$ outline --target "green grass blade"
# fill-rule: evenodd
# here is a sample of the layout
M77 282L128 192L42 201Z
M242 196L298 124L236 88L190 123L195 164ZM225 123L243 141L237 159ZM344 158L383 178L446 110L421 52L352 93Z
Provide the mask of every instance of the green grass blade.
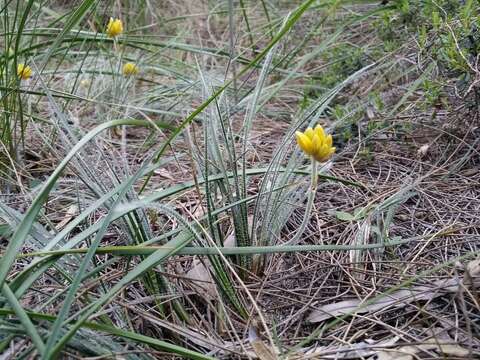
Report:
M420 241L421 237L377 243L352 245L290 245L268 246L225 247L185 247L175 253L177 255L217 255L219 252L224 255L244 255L305 252L342 251L376 249L389 247L393 247L410 243ZM128 256L151 255L157 250L165 248L166 245L158 246L151 245L151 246L138 245L136 246L112 246L98 247L95 252L97 254L109 254L117 256ZM40 256L41 257L61 256L69 254L85 254L89 249L73 249L67 250L44 251L28 253L18 255L18 258L24 258Z
M90 8L96 3L95 0L84 0L81 4L77 6L74 12L69 16L64 25L62 29L58 35L52 43L44 59L43 58L45 66L53 54L64 40L69 32L82 20Z
M41 208L47 199L50 192L60 175L71 159L75 156L77 152L91 140L106 129L117 126L127 125L136 126L152 126L148 121L140 120L113 120L100 125L93 129L73 147L66 157L62 161L48 179L28 210L23 219L17 228L9 242L5 252L0 260L0 285L3 285L17 254L21 248L25 240L29 235L30 231Z
M122 288L130 283L143 274L164 261L177 252L191 241L191 236L180 235L150 255L140 263L104 294L86 311L82 315L67 331L57 343L49 352L52 356L57 356L63 347L68 341L90 316L119 292Z
M75 299L75 295L80 287L83 276L94 255L97 248L113 218L114 213L113 209L123 198L128 190L135 182L141 173L139 171L136 176L132 176L122 187L116 199L112 205L112 209L102 222L102 225L94 240L90 245L88 251L75 275L74 279L69 286L68 292L58 315L53 325L51 333L49 335L43 357L47 359L54 357L54 345L61 332L63 322L68 314L72 304Z
M3 294L12 308L14 312L18 317L28 335L40 354L45 350L45 345L43 341L38 333L36 328L30 319L27 313L20 304L12 291L7 284L3 284L2 291Z
M202 354L198 352L157 339L130 331L125 330L112 326L90 322L84 322L81 327L99 331L115 336L139 342L153 347L154 348L184 357L189 359L198 360L214 360L215 358ZM30 318L42 321L55 321L56 317L51 315L35 312L25 312ZM6 316L14 314L14 311L4 308L0 308L0 316Z

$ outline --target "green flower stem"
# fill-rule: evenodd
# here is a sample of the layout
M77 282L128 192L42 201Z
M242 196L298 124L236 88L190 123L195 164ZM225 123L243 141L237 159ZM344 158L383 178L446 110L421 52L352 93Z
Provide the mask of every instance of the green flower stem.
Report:
M423 237L421 237L391 241L383 243L376 243L361 245L289 245L267 246L224 247L197 247L187 246L175 252L175 255L218 255L219 252L226 256L241 255L268 254L279 253L306 252L340 251L365 250L377 249L398 246L413 242L421 241ZM149 255L162 248L169 249L167 245L157 246L131 245L129 246L112 246L98 247L95 251L96 255L109 254L116 256L128 256ZM17 254L17 258L41 257L56 257L71 254L83 254L87 252L87 247L78 249L43 251Z
M308 224L313 206L314 201L316 192L318 185L317 161L311 156L312 167L311 165L311 182L310 187L308 192L308 196L306 208L302 222L298 230L294 236L285 243L287 244L294 244L298 243L304 231Z

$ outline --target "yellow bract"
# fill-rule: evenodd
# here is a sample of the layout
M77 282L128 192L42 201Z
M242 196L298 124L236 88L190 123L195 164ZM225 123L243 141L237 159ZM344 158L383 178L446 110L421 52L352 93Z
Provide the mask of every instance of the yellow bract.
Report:
M18 64L17 69L17 74L21 79L26 80L30 78L32 74L32 70L30 67L30 66L23 64Z
M324 130L320 125L316 125L315 129L309 128L304 132L296 131L296 139L299 146L306 154L312 156L316 161L323 162L327 161L332 155L335 151L335 147L332 146L333 142L332 136L326 134Z
M130 76L138 74L139 70L139 69L136 64L132 63L128 62L130 63L125 63L122 70L124 76Z
M121 20L120 19L116 19L110 18L109 22L107 26L106 32L109 37L115 37L119 35L123 32L123 25Z

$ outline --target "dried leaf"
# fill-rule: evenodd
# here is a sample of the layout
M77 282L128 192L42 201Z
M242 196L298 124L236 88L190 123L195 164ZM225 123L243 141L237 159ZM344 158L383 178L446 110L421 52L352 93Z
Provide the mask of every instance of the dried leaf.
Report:
M470 261L466 266L466 270L472 278L480 275L480 259L475 259L477 260Z
M429 339L424 344L413 346L414 345L403 346L396 349L382 350L377 353L377 360L412 360L420 358L416 355L426 352L434 352L440 355L447 355L462 358L466 358L470 355L470 351L458 345L439 343L437 339Z
M211 272L205 265L205 261L202 262L198 257L195 257L192 267L185 275L192 280L196 281L195 285L202 288L203 292L202 295L211 300L217 298L217 293L215 284L212 277ZM232 231L226 238L224 242L224 247L235 247L235 237Z
M465 275L463 280L462 283L464 287L468 288L472 287L473 283L480 282L480 259L475 259L477 260L470 261L465 267Z
M259 359L264 360L276 360L277 358L276 356L271 350L263 341L259 340L255 340L251 342L251 345L255 353Z
M377 354L377 360L414 360L414 356L409 353L405 353L404 350L397 349L393 349L391 350L387 350L379 351Z
M417 150L417 154L419 158L421 158L425 157L428 153L430 146L429 144L424 144Z
M314 323L323 321L331 318L348 314L350 315L368 313L386 309L391 306L398 308L404 307L414 301L419 301L430 300L449 292L454 293L458 291L462 280L457 278L452 279L441 280L434 282L430 285L420 285L406 289L401 289L383 297L365 306L360 307L367 299L361 300L353 299L325 305L315 310L308 316L307 321ZM480 278L476 277L474 281L480 283Z
M370 118L370 120L375 118L375 114L374 110L371 106L367 106L366 110L366 114L368 118L369 120Z
M161 168L156 170L155 169L154 173L162 177L170 180L175 181L175 179L172 175L167 169Z
M378 342L371 339L367 339L358 343L351 344L343 346L334 345L326 346L316 346L312 349L304 349L297 352L290 360L301 360L306 358L311 359L330 359L334 360L341 359L359 359L368 358L376 354L378 352L374 348L389 347L397 343L400 337L395 337L393 338Z
M276 353L259 338L257 334L256 330L252 325L249 329L249 341L255 353L260 360L278 360Z
M66 213L62 221L61 221L55 226L56 230L60 230L64 228L72 219L79 211L78 207L75 203L68 208Z
M453 356L461 358L466 358L470 354L469 350L458 345L450 344L437 344L439 348L440 352L446 355ZM434 341L434 339L431 340Z
M190 279L195 281L195 285L202 289L202 296L210 300L216 298L217 296L216 288L209 270L199 258L195 258L193 262L192 268L186 273L186 277Z

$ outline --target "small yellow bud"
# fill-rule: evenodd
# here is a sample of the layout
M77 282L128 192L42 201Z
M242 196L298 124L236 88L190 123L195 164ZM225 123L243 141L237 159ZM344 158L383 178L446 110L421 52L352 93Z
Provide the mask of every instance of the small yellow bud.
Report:
M130 63L125 63L122 70L124 76L133 76L139 73L139 69L136 64L129 62Z
M18 64L17 69L17 75L23 80L25 80L29 79L32 75L32 68L31 70L30 66L23 64Z
M116 19L110 18L109 22L107 26L106 32L109 37L113 38L123 33L123 24L121 20L120 19Z
M321 162L325 162L332 156L335 151L335 147L333 147L333 140L331 135L327 135L324 130L319 124L313 129L309 128L303 133L299 131L296 132L296 139L299 146L305 154L312 156L314 160Z

